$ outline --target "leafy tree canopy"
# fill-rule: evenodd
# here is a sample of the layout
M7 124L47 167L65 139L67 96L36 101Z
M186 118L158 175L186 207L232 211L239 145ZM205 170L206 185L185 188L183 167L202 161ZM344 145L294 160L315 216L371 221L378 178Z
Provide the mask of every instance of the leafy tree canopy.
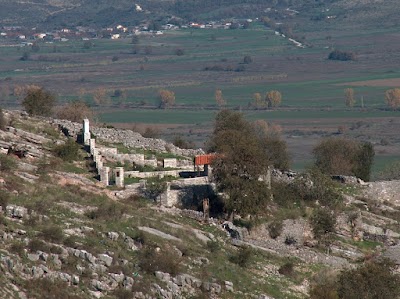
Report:
M264 147L267 143L261 142L263 138L268 138L264 135L260 137L251 123L244 119L243 114L227 110L220 111L216 118L214 131L209 143L209 147L210 151L218 153L217 157L213 162L213 173L218 189L226 194L225 203L225 209L230 213L236 212L243 215L250 214L256 214L265 209L270 199L270 194L265 182L259 180L262 176L267 174L268 168L273 162L270 157L270 153Z

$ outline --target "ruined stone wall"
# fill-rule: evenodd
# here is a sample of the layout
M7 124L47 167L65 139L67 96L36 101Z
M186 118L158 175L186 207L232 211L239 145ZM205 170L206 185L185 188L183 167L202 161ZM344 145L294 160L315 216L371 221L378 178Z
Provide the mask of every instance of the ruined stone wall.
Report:
M138 133L130 130L126 130L107 128L102 128L91 126L90 131L95 135L98 140L114 143L120 143L129 148L137 148L162 152L169 152L177 155L181 155L187 157L192 157L199 154L204 154L203 149L180 149L172 144L160 139L145 138ZM76 138L82 129L82 123L75 123L67 120L51 119L50 122L61 127L71 136Z
M149 172L129 171L125 171L125 177L134 178L146 178L161 177L170 176L174 177L178 177L179 175L180 170L169 170L165 171L155 171Z

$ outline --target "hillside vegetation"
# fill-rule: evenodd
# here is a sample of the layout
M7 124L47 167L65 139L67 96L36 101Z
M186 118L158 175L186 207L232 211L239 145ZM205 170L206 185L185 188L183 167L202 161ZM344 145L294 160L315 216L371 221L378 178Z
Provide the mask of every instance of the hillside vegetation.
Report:
M272 186L273 200L268 196L260 200L268 203L258 217L235 217L233 223L225 220L221 211L211 211L215 218L205 219L199 211L180 208L168 208L146 198L139 192L123 198L117 195L134 189L127 188L106 187L98 182L94 175L89 155L81 146L65 136L55 124L62 122L48 118L29 117L19 111L5 111L0 138L0 172L2 188L0 194L0 297L5 298L210 298L336 298L373 298L378 293L395 299L398 294L398 276L392 272L398 262L399 216L399 201L395 199L399 182L373 182L367 185L348 177L340 177L345 184L339 184L318 172L312 171L294 178L292 173L275 172ZM365 285L365 280L358 280L358 273L371 283ZM74 150L72 158L61 153ZM387 199L377 195L382 188ZM99 144L113 145L97 138ZM120 136L123 131L114 131L113 136ZM125 153L136 149L124 147ZM247 181L242 175L236 179ZM122 150L121 144L113 144Z

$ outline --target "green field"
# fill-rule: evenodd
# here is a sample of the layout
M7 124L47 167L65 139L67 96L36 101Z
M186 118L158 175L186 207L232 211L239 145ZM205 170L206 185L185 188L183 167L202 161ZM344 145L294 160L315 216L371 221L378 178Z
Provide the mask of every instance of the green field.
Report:
M192 109L191 110L157 109L148 110L144 109L138 109L136 110L107 112L100 114L100 121L108 123L137 123L160 124L198 124L212 122L219 110L204 110L200 109L196 110ZM348 110L334 110L330 111L324 110L296 110L292 111L278 110L268 110L264 111L244 111L244 113L249 120L256 120L263 119L269 121L280 120L309 119L307 120L320 119L361 119L375 117L400 117L400 112L396 111L370 111Z
M257 22L251 29L224 30L220 29L185 29L174 31L166 31L164 35L154 36L140 36L139 45L133 45L130 38L118 40L92 39L92 47L86 48L82 40L53 43L41 43L39 52L31 52L28 61L21 61L20 57L30 49L4 45L0 49L0 96L3 107L18 107L18 99L11 93L15 86L29 84L41 85L57 94L60 104L81 98L95 109L101 122L130 128L138 124L159 127L163 132L161 137L171 140L179 133L202 147L211 131L213 119L219 110L215 100L215 89L221 89L228 108L243 111L249 120L261 119L281 125L283 136L303 136L290 145L295 168L302 169L310 160L311 145L321 138L336 134L339 127L343 127L345 136L371 142L379 146L382 139L389 140L391 148L379 148L375 172L400 156L400 141L393 126L397 121L400 112L388 109L384 100L384 91L400 85L400 56L397 52L400 41L392 37L397 31L392 27L353 31L347 27L342 30L335 29L333 25L325 22L316 31L303 19L294 32L300 36L304 34L307 47L302 49ZM249 105L253 100L253 93L265 94L271 90L279 90L282 94L281 106L271 110L254 110ZM165 110L157 109L159 102L158 93L161 89L168 89L176 94L175 106ZM326 58L333 48L356 52L356 61L331 61ZM356 103L353 108L346 108L344 101L344 88L354 88ZM107 93L103 103L99 105L94 102L93 95L100 88L105 89ZM126 97L114 97L115 90L125 91ZM252 62L246 65L243 61L246 55L252 57ZM356 123L366 123L359 129L352 129ZM176 49L183 49L184 55L176 56ZM378 84L370 84L369 80L383 80ZM205 68L219 69L213 71Z

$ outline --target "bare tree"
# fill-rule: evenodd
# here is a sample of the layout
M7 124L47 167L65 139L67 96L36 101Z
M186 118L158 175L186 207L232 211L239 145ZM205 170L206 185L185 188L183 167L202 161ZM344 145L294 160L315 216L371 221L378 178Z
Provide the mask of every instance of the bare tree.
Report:
M222 107L226 105L226 101L223 97L222 91L219 89L218 88L215 92L215 96L216 104L220 107Z
M353 107L356 101L355 102L354 94L354 90L351 88L347 88L344 90L345 98L345 103L347 107Z
M160 99L159 107L165 109L170 107L174 105L175 103L175 93L172 91L165 89L163 89L159 91L159 101Z
M93 99L96 105L100 106L101 105L107 104L108 102L107 96L107 92L105 88L101 87L95 90L93 94Z
M394 110L396 110L400 105L400 89L398 88L393 88L395 89L390 89L385 92L385 100L388 105L389 106Z
M257 92L253 94L253 101L251 105L257 109L261 109L261 108L265 107L265 103L262 99L262 98L261 94Z
M282 96L280 92L276 90L271 90L273 91L269 91L266 95L266 102L269 108L270 107L276 107L280 105L282 100Z
M94 113L90 107L86 105L87 104L82 101L75 101L64 105L58 109L58 110L56 114L57 118L70 120L71 121L76 122L80 122L85 118L87 118L92 121L94 118Z

